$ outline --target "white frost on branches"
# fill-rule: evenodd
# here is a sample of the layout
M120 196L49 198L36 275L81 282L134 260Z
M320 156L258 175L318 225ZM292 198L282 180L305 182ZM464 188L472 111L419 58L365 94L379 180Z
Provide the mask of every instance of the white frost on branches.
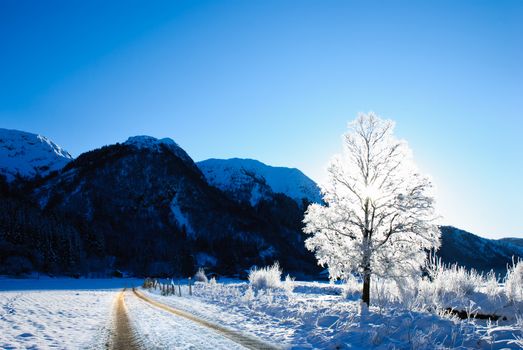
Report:
M328 168L328 182L321 188L325 205L313 204L308 207L304 220L305 225L304 232L313 235L306 240L306 247L315 253L319 264L328 266L331 279L348 279L351 273L358 272L365 276L376 275L381 277L398 278L418 275L426 260L426 250L440 247L440 232L434 222L436 218L433 205L432 185L428 177L419 173L412 159L412 153L406 142L393 136L394 122L381 119L373 112L366 114L360 114L356 120L349 124L349 132L343 136L343 153L334 157Z

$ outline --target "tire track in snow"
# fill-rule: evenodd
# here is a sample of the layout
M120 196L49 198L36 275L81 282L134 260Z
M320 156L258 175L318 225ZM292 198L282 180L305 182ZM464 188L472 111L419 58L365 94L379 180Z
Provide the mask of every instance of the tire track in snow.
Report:
M114 332L108 348L112 350L136 350L143 349L139 342L136 338L130 323L125 304L125 289L118 294L115 309L114 328Z
M142 300L154 306L177 316L184 318L197 324L205 327L223 336L248 349L272 350L281 349L270 344L264 342L258 339L227 328L207 321L187 312L175 308L156 301L147 297L133 288L133 291L136 296Z

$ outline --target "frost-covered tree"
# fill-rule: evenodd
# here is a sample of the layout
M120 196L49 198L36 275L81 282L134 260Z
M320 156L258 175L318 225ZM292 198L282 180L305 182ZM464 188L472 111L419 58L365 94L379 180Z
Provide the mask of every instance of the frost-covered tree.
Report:
M389 278L411 277L419 273L427 258L426 250L438 248L440 243L440 232L435 224L434 199L431 193L432 185L428 178L419 173L412 159L412 153L406 142L395 138L393 134L394 122L381 119L373 112L366 114L360 114L356 120L349 124L349 132L343 136L343 153L332 158L328 168L328 181L321 187L325 205L313 204L308 207L304 220L304 232L313 235L306 240L306 247L315 253L320 265L328 266L331 279L348 279L353 272L360 273L363 278L362 302L370 304L370 284L372 275Z

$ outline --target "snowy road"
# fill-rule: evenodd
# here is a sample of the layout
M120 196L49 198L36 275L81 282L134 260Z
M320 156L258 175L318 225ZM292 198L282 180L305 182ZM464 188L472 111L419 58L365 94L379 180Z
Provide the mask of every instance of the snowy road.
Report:
M276 349L276 348L259 340L205 320L191 314L160 303L145 296L137 291L126 291L125 296L125 308L134 331L133 342L133 347L139 344L148 349ZM124 342L128 339L128 334L123 336ZM117 346L112 348L119 349Z
M50 279L30 280L17 280L0 278L0 349L192 349L270 349L274 348L254 338L232 330L240 327L236 324L228 324L228 328L214 324L220 317L212 313L204 320L187 311L181 311L175 306L168 306L154 300L149 300L154 296L140 294L143 298L132 292L131 286L142 284L141 280Z
M108 348L115 350L137 350L143 348L131 326L126 308L124 299L125 289L118 294L115 304L114 317L114 325L110 342Z

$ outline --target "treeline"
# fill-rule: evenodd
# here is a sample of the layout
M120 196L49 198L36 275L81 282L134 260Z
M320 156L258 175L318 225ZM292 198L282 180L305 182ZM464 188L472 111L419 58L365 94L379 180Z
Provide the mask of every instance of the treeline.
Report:
M194 273L196 264L193 251L194 242L189 242L184 228L179 232L175 232L171 229L152 232L146 227L135 227L136 231L130 236L123 223L133 221L132 215L114 212L107 228L101 227L85 220L81 219L81 215L72 215L56 209L42 209L34 200L31 194L42 182L39 177L30 182L20 178L8 184L4 176L0 175L0 274L15 275L25 275L32 272L38 272L50 275L87 276L105 277L120 274L119 270L128 271L137 275L148 275L161 277L174 276L189 276ZM109 218L102 218L95 212L95 220L106 224ZM57 175L51 174L48 179Z
M85 263L85 257L81 239L78 231L63 218L53 213L46 213L39 209L36 204L28 201L22 197L20 189L10 189L4 178L0 176L0 274L23 274L32 271L40 271L51 274L70 274L77 273Z

